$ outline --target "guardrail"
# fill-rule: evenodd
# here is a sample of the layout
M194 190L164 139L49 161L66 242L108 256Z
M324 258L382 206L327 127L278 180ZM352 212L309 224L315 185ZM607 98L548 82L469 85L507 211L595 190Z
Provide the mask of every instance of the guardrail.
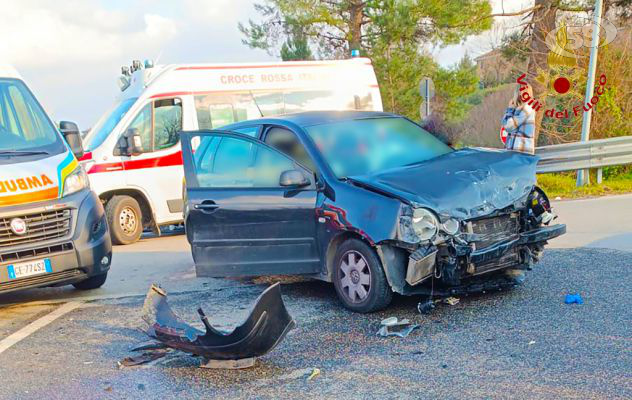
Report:
M564 144L544 146L536 148L536 154L541 157L537 167L537 173L543 173L558 172L594 168L598 168L598 182L601 181L601 167L627 164L632 163L632 136L625 136L605 139L593 140L586 142L576 142Z

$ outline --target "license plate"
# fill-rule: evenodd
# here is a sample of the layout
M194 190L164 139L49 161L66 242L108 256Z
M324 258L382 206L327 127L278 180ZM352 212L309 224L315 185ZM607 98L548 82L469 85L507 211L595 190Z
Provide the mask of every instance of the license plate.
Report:
M49 259L45 259L41 260L37 260L20 263L15 264L7 266L9 279L15 279L37 275L48 273L52 272L51 264Z

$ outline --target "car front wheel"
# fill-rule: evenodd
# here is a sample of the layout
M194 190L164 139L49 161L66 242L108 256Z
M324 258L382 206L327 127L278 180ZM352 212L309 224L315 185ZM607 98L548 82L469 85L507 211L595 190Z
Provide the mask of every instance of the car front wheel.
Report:
M355 312L366 313L377 311L385 308L390 304L393 294L387 281L381 263L374 250L359 239L351 239L344 242L338 249L334 261L334 285L339 298L345 307Z

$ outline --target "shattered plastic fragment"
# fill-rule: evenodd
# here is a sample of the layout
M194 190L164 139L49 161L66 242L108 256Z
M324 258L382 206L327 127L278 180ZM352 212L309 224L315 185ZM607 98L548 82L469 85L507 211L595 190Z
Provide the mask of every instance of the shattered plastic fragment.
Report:
M453 306L459 303L460 301L460 299L455 297L448 297L443 299L443 302L446 304Z
M251 313L245 321L231 332L224 332L212 327L207 317L200 307L198 312L206 329L204 332L187 324L174 314L167 302L166 292L156 285L152 285L145 300L143 312L143 318L148 325L146 332L148 336L161 342L172 348L203 357L207 360L240 360L258 357L267 353L279 344L290 330L295 327L296 323L288 313L281 297L280 284L276 283L264 291L257 299Z
M127 357L118 362L119 367L128 367L135 366L151 362L167 355L167 351L155 351L153 352L146 352L140 355Z
M565 297L565 303L568 304L583 304L583 300L580 294L578 293L574 294L567 294Z
M408 319L403 319L398 321L397 317L391 317L381 321L381 326L377 334L378 335L383 337L392 336L397 336L403 338L407 337L413 330L421 326L417 324L411 324Z
M318 376L319 374L320 376L320 369L316 368L314 368L312 372L308 378L307 377L307 381L309 381Z
M417 307L420 314L428 315L429 314L435 309L435 304L433 300L427 300L429 301L420 302Z

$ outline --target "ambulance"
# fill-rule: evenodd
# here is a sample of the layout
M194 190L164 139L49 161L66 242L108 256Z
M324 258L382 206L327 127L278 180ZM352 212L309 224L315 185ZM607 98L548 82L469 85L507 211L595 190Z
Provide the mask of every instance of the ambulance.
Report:
M150 229L159 234L161 226L181 223L183 206L183 171L179 132L202 129L214 129L239 121L309 110L383 110L378 84L370 60L358 57L340 61L309 61L238 64L153 65L147 61L143 64L135 60L130 67L123 67L119 82L121 93L115 105L99 120L85 137L85 154L80 161L86 169L92 186L105 206L112 239L115 244L129 244L137 241L144 230ZM244 128L241 133L255 136L257 132L255 128Z
M90 190L88 176L75 158L83 155L80 133L75 123L61 122L59 131L13 67L0 65L0 293L26 288L72 284L79 289L96 289L105 283L111 262L112 248L103 206L96 194Z

